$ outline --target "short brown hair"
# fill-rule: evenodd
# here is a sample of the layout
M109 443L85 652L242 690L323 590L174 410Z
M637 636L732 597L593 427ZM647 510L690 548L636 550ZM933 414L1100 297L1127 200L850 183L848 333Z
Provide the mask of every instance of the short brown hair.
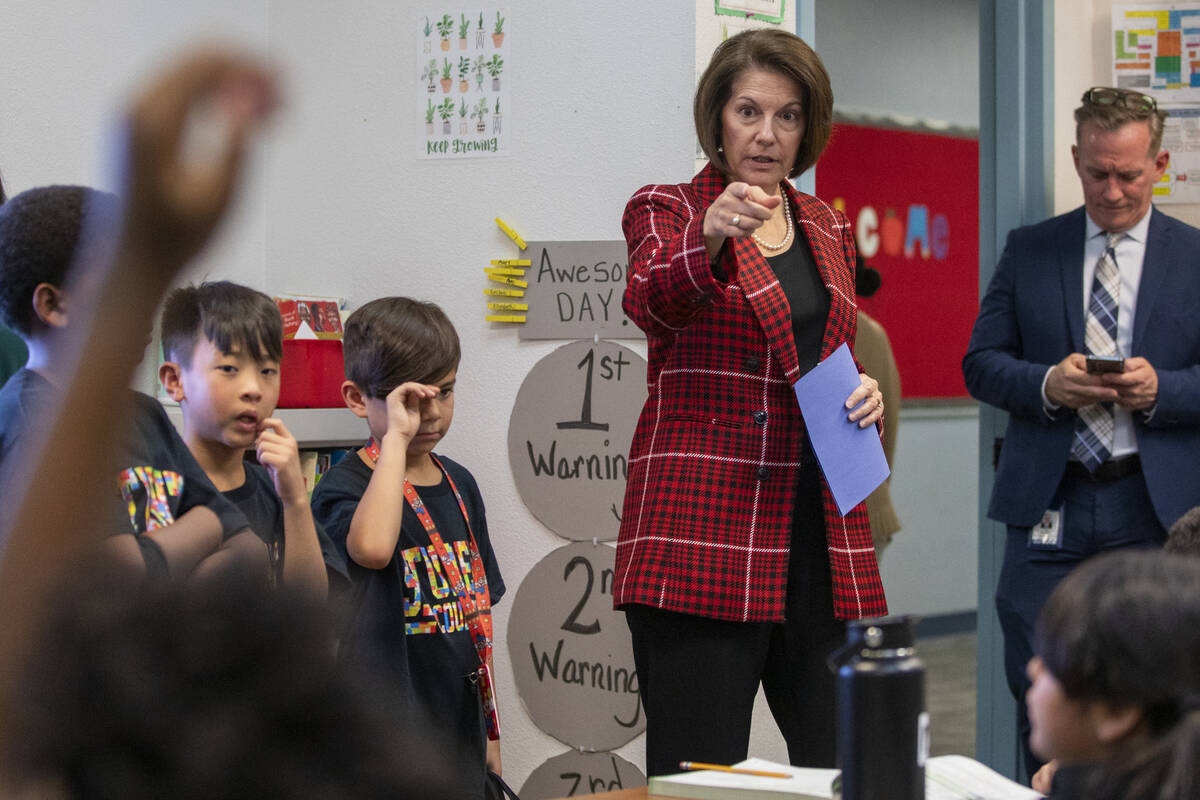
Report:
M345 324L343 346L346 378L355 383L366 396L383 400L396 387L406 382L432 383L457 367L460 359L460 343L453 325L440 307L435 304L404 297L385 297L368 302L350 315Z
M271 298L259 291L229 281L218 281L176 289L167 297L161 317L161 334L165 358L189 369L196 346L201 334L225 355L237 350L246 353L257 362L282 361L283 324L279 308Z
M739 33L719 45L698 84L694 102L695 127L700 144L710 162L727 178L731 172L722 150L722 112L731 95L733 83L746 69L757 68L778 73L794 81L801 89L805 120L805 130L789 177L794 178L814 165L828 141L832 127L833 94L828 74L819 57L811 47L796 35L779 29L754 29Z
M1154 157L1160 150L1162 141L1164 122L1168 115L1150 96L1133 90L1108 87L1094 87L1083 94L1081 105L1075 109L1074 116L1076 123L1076 144L1080 142L1081 129L1085 122L1093 122L1104 131L1114 131L1130 122L1144 122L1148 125L1150 134L1150 156ZM1107 102L1095 102L1092 98L1097 96L1109 98Z

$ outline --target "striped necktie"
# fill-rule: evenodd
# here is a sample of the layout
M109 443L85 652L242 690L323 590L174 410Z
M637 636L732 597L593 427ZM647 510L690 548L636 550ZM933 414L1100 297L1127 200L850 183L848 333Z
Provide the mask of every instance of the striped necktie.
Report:
M1085 355L1117 355L1117 320L1120 283L1120 275L1115 256L1114 246L1124 234L1107 232L1105 249L1097 263L1085 324ZM1071 453L1091 471L1108 459L1112 452L1114 433L1114 415L1111 403L1096 403L1079 409Z

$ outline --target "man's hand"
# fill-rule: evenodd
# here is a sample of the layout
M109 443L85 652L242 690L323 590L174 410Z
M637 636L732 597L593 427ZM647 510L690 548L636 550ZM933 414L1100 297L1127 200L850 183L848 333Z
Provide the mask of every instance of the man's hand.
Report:
M271 476L277 493L285 506L308 502L308 496L300 466L298 444L281 420L272 417L261 422L259 438L256 443L256 455L259 463L267 468Z
M1100 375L1089 374L1086 370L1086 357L1079 353L1071 353L1052 368L1045 385L1046 397L1055 405L1075 409L1101 402L1116 402L1120 399L1117 389L1107 385ZM1126 369L1130 362L1136 359L1126 359Z
M126 118L126 140L121 151L121 193L124 203L123 242L140 256L152 258L160 269L178 269L200 250L222 218L236 188L248 139L276 105L275 77L256 60L224 50L199 50L177 62L136 96Z
M1100 376L1103 384L1116 390L1118 397L1116 402L1123 408L1129 411L1144 410L1153 407L1157 400L1157 373L1147 360L1141 357L1125 358L1123 373L1106 373Z

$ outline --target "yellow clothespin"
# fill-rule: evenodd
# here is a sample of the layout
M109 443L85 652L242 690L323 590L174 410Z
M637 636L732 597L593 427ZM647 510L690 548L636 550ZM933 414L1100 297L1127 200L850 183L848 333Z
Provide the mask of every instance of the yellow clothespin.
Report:
M510 276L520 278L525 275L525 271L521 269L489 267L485 267L484 270L487 275L504 276Z
M524 323L526 320L526 315L486 315L484 320L491 322L520 323Z
M527 267L531 266L531 259L491 259L490 264L494 266L505 267Z
M521 289L509 289L487 288L483 290L484 294L489 296L510 297L524 297L525 292Z
M497 224L518 246L522 250L526 249L526 241L518 234L506 223L498 217L494 218Z
M491 310L506 312L519 311L527 311L529 307L527 303L505 302L487 302L487 308Z

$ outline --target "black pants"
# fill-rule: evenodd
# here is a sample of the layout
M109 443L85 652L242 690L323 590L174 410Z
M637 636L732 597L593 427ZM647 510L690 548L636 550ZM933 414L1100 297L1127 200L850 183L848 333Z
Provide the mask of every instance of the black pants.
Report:
M845 624L834 618L831 579L822 513L819 472L815 465L805 466L796 505L789 567L786 623L748 623L717 620L637 605L624 606L631 633L641 696L647 717L647 775L678 773L680 760L729 764L746 759L753 706L760 682L788 749L790 763L797 766L834 767L836 760L834 678L824 661L829 653L844 642Z
M1025 669L1034 654L1033 641L1035 625L1043 604L1060 581L1086 559L1109 550L1160 547L1167 536L1155 514L1142 474L1138 472L1111 482L1100 484L1068 475L1062 481L1055 499L1062 513L1059 544L1052 547L1040 547L1030 543L1030 528L1008 525L1004 559L995 595L997 611L1004 639L1004 656L1007 681L1017 703L1018 734L1022 758L1031 777L1044 763L1029 747L1031 727L1024 698L1031 684Z

